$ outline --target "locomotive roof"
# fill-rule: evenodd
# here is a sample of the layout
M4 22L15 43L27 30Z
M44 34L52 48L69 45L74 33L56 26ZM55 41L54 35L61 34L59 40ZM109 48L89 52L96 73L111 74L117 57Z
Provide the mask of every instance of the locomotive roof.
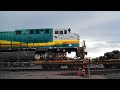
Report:
M52 28L30 28L28 29L19 29L8 31L0 31L1 32L10 32L19 31L28 30L41 29L54 29ZM53 30L59 30L57 31L61 30L70 29L68 28L57 28Z
M31 28L27 29L17 29L14 31L22 30L20 31L25 30L29 30L40 29L54 29L52 28Z
M1 32L14 32L12 31L0 31Z

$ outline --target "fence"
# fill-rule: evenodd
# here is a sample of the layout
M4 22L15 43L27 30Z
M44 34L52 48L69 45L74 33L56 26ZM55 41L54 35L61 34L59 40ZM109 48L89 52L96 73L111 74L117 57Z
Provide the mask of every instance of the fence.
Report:
M50 64L50 61L49 64L45 64L39 65L41 64L37 65L38 64L33 65L31 62L27 62L27 65L26 62L7 62L9 61L3 62L1 58L0 59L0 78L3 79L9 78L16 79L49 79L120 79L120 60L115 59L113 60L94 61L89 60L91 59L85 61L85 59L82 64L80 64L77 62L76 64L72 64L72 62L74 61L68 59L69 63L65 61L64 63L68 63L66 64ZM22 56L22 54L18 53L17 52L16 56ZM17 61L22 60L24 60L20 58L17 58ZM42 63L39 60L35 63ZM31 57L27 60L33 59L33 57ZM83 65L87 65L85 69L85 66L83 69ZM4 58L8 58L9 55L5 57ZM86 71L87 69L87 73L85 73ZM1 56L3 55L1 54L0 54ZM80 60L75 60L78 61ZM14 54L13 56L15 56ZM6 60L8 59L4 59ZM84 73L81 73L82 72Z

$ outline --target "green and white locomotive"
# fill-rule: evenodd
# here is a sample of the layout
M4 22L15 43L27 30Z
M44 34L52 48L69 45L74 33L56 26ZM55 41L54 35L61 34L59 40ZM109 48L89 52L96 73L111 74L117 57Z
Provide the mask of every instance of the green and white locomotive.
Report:
M57 60L66 59L66 52L70 53L71 52L76 52L76 56L79 57L81 57L83 60L86 53L85 50L84 52L85 47L79 47L80 45L79 35L74 33L71 33L71 29L69 28L58 29L48 28L42 28L38 29L20 29L13 31L8 31L0 32L0 52L15 52L19 51L27 53L27 56L31 55L29 53L30 51L34 53L35 59L48 60ZM23 54L22 56L24 56Z

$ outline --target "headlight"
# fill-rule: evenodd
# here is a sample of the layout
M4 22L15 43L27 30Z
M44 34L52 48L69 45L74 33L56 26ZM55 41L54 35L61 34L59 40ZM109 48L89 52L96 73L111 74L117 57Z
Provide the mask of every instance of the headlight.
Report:
M69 46L72 46L72 44L69 44Z

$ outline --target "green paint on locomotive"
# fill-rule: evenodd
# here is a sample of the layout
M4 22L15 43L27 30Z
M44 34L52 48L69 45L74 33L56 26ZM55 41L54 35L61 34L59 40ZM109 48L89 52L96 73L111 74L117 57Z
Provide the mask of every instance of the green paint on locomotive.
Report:
M41 43L52 42L53 40L53 29L51 28L45 28L41 29L23 29L12 31L0 32L0 47L2 42L3 43L2 39L3 40L11 42L10 45L11 46L6 48L8 48L12 47L12 43L16 42L20 42L20 44L24 43L28 44L29 43ZM7 44L3 44L1 45L5 45ZM22 48L24 48L23 46ZM20 46L21 48L21 45Z
M35 42L33 43L40 42L49 42L53 40L53 29L49 28L47 29L25 29L12 31L6 32L0 32L0 40L7 40L12 41L23 42L27 43L30 42L28 43Z
M79 47L79 43L78 42L74 43L71 41L69 42L73 44L69 45L71 44L55 44L54 46L52 42L54 42L53 39L53 28L42 28L40 29L21 29L13 31L0 32L0 47L1 49L6 48L6 49L11 48L27 48L31 47L42 48L57 47L67 47L65 48L71 47L69 48ZM33 45L38 43L42 43L44 44L43 46L37 45L39 46L35 45L35 46ZM43 43L47 43L47 45L45 44Z

